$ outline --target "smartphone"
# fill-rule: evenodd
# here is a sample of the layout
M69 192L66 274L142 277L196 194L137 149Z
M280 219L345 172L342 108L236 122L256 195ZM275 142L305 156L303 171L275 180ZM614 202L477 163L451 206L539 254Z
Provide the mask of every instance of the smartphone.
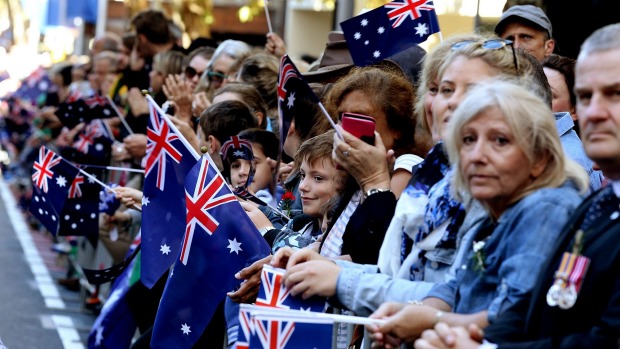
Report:
M368 144L374 145L375 138L374 134L375 130L375 121L373 117L365 115L345 112L342 113L341 122L342 128Z

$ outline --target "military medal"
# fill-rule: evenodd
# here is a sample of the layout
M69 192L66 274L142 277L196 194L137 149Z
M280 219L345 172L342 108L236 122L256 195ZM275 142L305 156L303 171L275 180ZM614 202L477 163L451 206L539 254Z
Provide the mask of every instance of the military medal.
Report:
M560 265L554 276L555 281L548 291L546 299L549 306L553 307L557 306L564 310L572 308L575 304L584 278L590 263L590 259L580 254L584 232L580 229L576 234L572 253L566 252L565 251Z

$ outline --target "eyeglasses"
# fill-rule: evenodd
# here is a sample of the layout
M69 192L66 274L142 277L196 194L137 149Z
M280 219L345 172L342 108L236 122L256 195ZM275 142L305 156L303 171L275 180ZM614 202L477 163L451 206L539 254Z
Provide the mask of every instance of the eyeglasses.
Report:
M209 81L214 82L221 82L229 76L222 73L210 71L207 72L207 77Z
M501 39L492 39L481 42L473 40L467 40L461 41L456 43L451 46L451 50L459 50L464 48L472 44L479 44L483 49L490 50L498 50L508 46L512 48L513 62L518 76L519 70L515 50L513 45L513 41L509 40Z
M185 68L185 75L188 79L192 79L196 76L203 76L201 75L205 72L200 72L193 68L188 66L188 67Z

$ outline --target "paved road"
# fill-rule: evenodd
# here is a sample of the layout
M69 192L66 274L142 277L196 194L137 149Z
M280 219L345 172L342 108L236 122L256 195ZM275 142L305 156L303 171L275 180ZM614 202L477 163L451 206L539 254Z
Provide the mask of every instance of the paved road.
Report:
M0 338L9 349L76 349L85 348L88 332L95 318L93 314L83 309L80 293L69 291L56 284L55 279L64 276L64 266L58 264L55 253L50 250L51 238L47 233L33 231L26 225L23 215L17 207L13 196L0 174Z

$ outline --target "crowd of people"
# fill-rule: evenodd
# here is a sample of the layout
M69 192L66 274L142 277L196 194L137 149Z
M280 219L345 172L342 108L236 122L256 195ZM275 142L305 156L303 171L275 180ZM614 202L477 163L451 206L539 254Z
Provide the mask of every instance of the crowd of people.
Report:
M282 126L278 117L278 75L280 59L286 52L285 43L274 33L267 34L265 47L252 47L241 41L227 40L211 47L196 41L188 51L179 45L172 22L156 10L143 11L131 20L131 29L121 37L111 33L94 40L90 65L57 64L48 71L53 85L38 106L14 105L5 117L4 142L18 164L4 173L27 179L39 146L57 149L70 145L83 124L69 130L55 115L56 107L76 93L106 95L118 105L123 116L105 119L115 137L109 165L141 169L147 155L149 106L141 91L147 89L157 103L166 106L170 119L196 151L209 154L232 188L244 187L267 205L239 199L246 213L270 246L272 254L239 271L240 287L227 295L233 303L252 303L256 300L263 264L285 268L284 282L294 295L327 297L330 306L384 321L366 327L373 347L395 348L406 342L418 348L617 348L620 338L619 296L620 251L614 242L620 210L620 24L606 26L593 33L583 44L577 61L554 53L553 26L541 8L521 4L505 10L493 33L473 33L451 36L427 52L416 46L372 66L355 67L341 34L332 33L321 57L315 62L295 61L329 116L310 98L290 102L291 125ZM117 195L124 205L114 213L100 216L99 237L116 264L122 262L140 226L142 197L143 174L114 171L105 178L118 184ZM141 336L132 347L147 347L166 277L151 289L138 285L130 296ZM376 128L373 138L361 140L340 124L349 113L371 117ZM195 347L224 343L227 324L218 313ZM352 336L352 343L340 342L338 347L361 346L363 336ZM21 183L24 207L28 200L27 183ZM327 117L339 125L334 131Z

